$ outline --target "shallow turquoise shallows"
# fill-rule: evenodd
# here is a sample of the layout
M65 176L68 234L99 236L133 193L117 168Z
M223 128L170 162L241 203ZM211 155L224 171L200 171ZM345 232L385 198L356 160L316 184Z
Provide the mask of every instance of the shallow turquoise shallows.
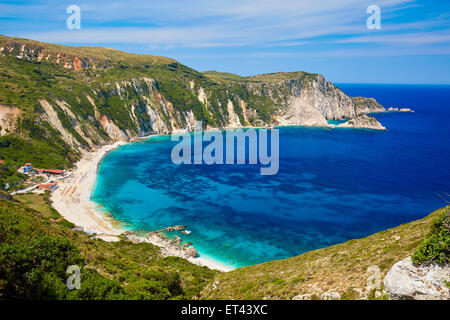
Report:
M438 195L450 194L450 106L450 86L416 86L352 85L342 84L341 88L349 95L374 97L387 107L412 107L417 113L388 113L375 115L389 131L377 131L350 129L327 129L294 127L280 128L280 170L276 176L261 176L259 165L174 165L170 156L175 142L171 142L169 137L154 137L144 142L125 145L108 154L101 163L92 200L102 205L117 219L126 223L129 229L153 230L184 223L191 232L188 236L177 232L184 242L192 242L202 256L208 256L234 267L243 266L298 255L304 252L360 237L423 217L432 211L447 204Z

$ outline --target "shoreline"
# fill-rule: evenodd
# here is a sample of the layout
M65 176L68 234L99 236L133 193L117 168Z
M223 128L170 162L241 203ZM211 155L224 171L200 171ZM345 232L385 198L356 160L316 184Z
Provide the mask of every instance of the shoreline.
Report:
M111 151L123 145L137 141L120 141L112 144L106 145L96 150L90 152L84 151L80 160L75 164L75 168L69 171L67 176L58 180L58 188L52 193L50 198L53 206L65 219L73 223L87 233L91 234L95 234L95 237L109 242L119 241L118 235L131 230L123 229L115 225L121 222L98 211L99 204L90 200L91 194L95 186L98 167L102 159ZM171 240L153 232L150 232L146 237L130 236L126 237L133 242L148 242L161 248L161 253L165 256L177 256L185 259L194 264L225 272L233 270L234 268L223 263L208 256L194 257L181 247L173 243ZM138 141L161 135L149 135L151 136L141 137Z
M141 137L127 141L120 141L100 147L100 148L90 152L86 151L82 151L82 158L75 164L75 168L69 171L69 175L58 180L58 188L51 194L52 206L67 220L73 223L87 233L92 234L105 241L119 241L119 235L131 230L121 227L122 222L116 219L111 215L107 215L99 209L100 205L90 200L91 194L95 185L99 163L111 151L123 145L137 142L159 136L169 136L172 134L187 134L192 133L186 130L179 130L179 132L156 134ZM180 246L175 245L173 241L159 234L156 238L154 232L150 232L148 236L140 237L134 235L126 237L133 242L147 242L160 247L163 255L168 256L177 256L185 259L194 264L225 272L230 271L236 268L204 254L198 257L194 257ZM330 125L326 127L314 126L295 126L283 125L278 127L312 127L325 129L336 127L335 125ZM224 131L232 128L209 128L201 132L210 131ZM380 113L398 112L398 111L385 111Z

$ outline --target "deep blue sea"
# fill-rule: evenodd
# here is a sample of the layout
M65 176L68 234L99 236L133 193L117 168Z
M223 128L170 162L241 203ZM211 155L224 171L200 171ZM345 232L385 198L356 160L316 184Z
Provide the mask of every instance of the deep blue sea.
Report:
M310 250L328 246L354 238L358 238L423 217L446 204L439 196L450 192L450 86L388 85L372 85L338 84L343 91L352 96L374 97L386 107L411 107L417 113L387 113L374 115L388 130L382 131L293 127L280 128L280 166L278 174L273 176L261 176L259 165L174 165L171 160L171 151L176 142L172 142L168 136L153 137L144 142L125 145L108 154L101 163L95 188L91 199L100 204L117 219L126 223L128 229L156 230L172 225L183 224L193 233L189 235L178 233L184 242L192 242L202 256L208 256L234 267L244 266L297 255Z

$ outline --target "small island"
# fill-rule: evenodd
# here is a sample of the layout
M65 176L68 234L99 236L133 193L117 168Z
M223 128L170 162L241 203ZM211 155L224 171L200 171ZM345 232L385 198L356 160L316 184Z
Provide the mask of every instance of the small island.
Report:
M387 108L388 113L389 111L400 112L407 112L414 113L415 111L410 108L400 108L391 107Z

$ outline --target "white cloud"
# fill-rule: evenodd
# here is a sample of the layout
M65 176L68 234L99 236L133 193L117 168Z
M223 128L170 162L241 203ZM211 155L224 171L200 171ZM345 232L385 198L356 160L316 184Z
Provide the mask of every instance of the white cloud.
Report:
M442 15L436 19L416 21L401 24L383 23L383 29L370 33L366 28L366 9L374 0L313 0L309 1L289 0L242 0L212 1L208 0L170 1L129 0L125 2L92 1L79 3L82 10L82 29L70 31L65 28L65 20L64 4L58 1L48 1L30 6L12 5L0 5L0 11L7 15L31 17L30 19L45 15L47 21L57 21L61 29L32 27L25 25L26 29L15 32L19 36L55 43L100 45L105 44L134 44L156 49L229 47L247 47L251 46L284 48L328 45L334 50L334 46L342 46L364 44L377 44L381 45L401 43L429 46L430 52L436 49L434 45L448 45L450 33L447 15ZM378 0L377 4L382 8L382 17L394 17L400 8L406 8L417 5L414 0ZM437 27L445 29L438 32L423 31ZM416 52L428 48L416 47Z

